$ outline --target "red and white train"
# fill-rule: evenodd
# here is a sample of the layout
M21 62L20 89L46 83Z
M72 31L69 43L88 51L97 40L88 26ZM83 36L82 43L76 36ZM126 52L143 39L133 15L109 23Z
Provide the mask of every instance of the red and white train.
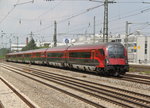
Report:
M49 65L67 68L74 69L89 71L91 71L104 74L107 75L116 76L123 75L127 72L129 71L129 67L128 62L127 52L125 48L122 44L118 43L111 42L111 43L98 44L90 45L69 46L65 46L50 48L41 49L26 51L11 53L7 54L6 57L6 61L14 62L18 62L36 64L40 64Z

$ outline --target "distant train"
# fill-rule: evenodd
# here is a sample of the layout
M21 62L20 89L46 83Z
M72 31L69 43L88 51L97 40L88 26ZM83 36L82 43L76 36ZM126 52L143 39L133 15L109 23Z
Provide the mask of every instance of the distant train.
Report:
M118 43L112 43L97 44L91 45L87 45L69 46L65 46L50 48L40 49L25 51L20 52L10 53L6 55L6 61L13 62L18 62L36 64L50 65L54 66L67 68L72 69L76 69L80 70L91 71L103 74L104 75L118 76L123 75L127 72L129 71L129 67L128 62L127 52L125 48L122 44Z

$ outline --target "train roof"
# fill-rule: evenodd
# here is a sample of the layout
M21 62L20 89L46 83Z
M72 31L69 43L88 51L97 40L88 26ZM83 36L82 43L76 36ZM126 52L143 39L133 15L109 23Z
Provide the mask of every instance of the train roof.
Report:
M46 51L59 51L72 50L76 50L80 49L84 50L89 49L97 49L105 47L112 45L123 45L120 43L113 42L109 42L107 43L103 43L89 44L79 45L65 46L60 46L46 49L48 50Z
M38 49L25 51L17 52L15 52L7 54L8 55L12 55L13 53L13 55L26 54L37 52L44 52L48 49L46 48L42 48L44 49Z
M59 51L57 50L61 51L64 51L68 49L70 47L68 46L57 46L59 47L48 48L47 51Z
M97 49L107 47L111 45L123 45L121 43L111 42L107 43L101 43L91 44L81 45L71 46L67 49L70 50L79 50L77 49L88 50Z
M39 49L31 50L31 53L41 52L45 52L48 48L41 48L43 49Z
M26 51L16 52L7 54L7 55L11 55L14 54L12 55L21 54L26 54L39 52L52 51L58 51L73 50L89 50L103 48L107 47L111 45L120 45L124 46L120 43L113 42L109 42L107 43L101 43L91 44L81 45L77 45L73 46L75 45L69 46L61 46L50 48L45 48L32 50Z

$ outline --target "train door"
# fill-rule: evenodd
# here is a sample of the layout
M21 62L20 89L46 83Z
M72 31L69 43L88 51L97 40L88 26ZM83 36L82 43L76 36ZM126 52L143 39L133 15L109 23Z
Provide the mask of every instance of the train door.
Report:
M69 50L68 49L72 46L68 46L64 52L65 52L64 55L64 63L65 67L68 67L69 63L70 65L69 54Z
M68 57L69 55L67 51L66 50L64 56L65 62L63 63L67 63L67 62L69 58Z
M95 65L95 57L96 51L94 50L92 50L91 53L92 65Z
M64 51L63 61L61 65L64 67L67 67L68 65L68 61L69 57L68 59L69 54L67 50Z
M44 64L44 63L46 60L46 56L45 52L41 52L41 60L43 64Z

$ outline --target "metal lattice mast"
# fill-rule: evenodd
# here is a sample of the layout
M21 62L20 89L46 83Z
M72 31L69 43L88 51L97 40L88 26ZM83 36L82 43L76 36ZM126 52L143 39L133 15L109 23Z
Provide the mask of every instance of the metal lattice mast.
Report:
M104 17L103 30L103 42L106 42L104 41L108 42L108 0L105 0L104 3Z
M93 30L93 43L95 43L95 21L96 17L94 15L94 19Z
M117 2L105 0L104 3L104 17L103 30L103 42L108 42L108 4L111 3L115 3Z

